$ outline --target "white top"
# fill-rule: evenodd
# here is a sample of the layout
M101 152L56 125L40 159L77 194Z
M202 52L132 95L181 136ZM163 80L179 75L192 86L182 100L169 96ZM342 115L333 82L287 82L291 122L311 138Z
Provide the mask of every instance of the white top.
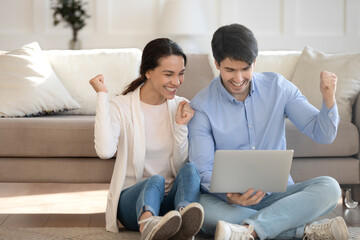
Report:
M122 190L135 184L143 179L146 146L145 141L145 121L140 99L140 86L136 90L126 95L121 95L117 96L110 101L108 93L98 93L97 102L97 107L95 119L95 148L99 157L104 159L111 158L116 154L116 159L113 173L110 185L106 210L106 230L113 232L118 232L117 210L120 194ZM172 133L173 150L170 159L170 166L172 174L176 177L177 173L188 160L188 145L187 136L188 132L187 125L180 125L176 124L175 119L176 111L179 103L186 99L176 96L171 100L167 100L169 122Z
M147 179L154 175L162 175L165 179L165 191L167 194L170 190L173 182L175 178L171 171L170 166L170 160L172 153L173 145L172 134L170 124L168 109L166 102L162 104L158 105L152 105L141 102L141 105L143 110L145 122L145 136L146 148L144 168L143 179Z

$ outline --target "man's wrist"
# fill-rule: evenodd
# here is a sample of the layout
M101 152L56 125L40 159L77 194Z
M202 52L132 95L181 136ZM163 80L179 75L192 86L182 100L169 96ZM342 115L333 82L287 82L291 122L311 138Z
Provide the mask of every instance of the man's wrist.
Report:
M325 106L329 109L330 109L334 106L336 101L335 98L336 97L333 97L329 99L325 99L324 97L324 101L323 99Z

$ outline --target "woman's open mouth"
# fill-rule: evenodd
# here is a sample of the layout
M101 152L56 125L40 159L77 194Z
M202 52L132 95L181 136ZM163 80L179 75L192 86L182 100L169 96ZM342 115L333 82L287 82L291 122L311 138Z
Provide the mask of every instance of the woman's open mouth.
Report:
M178 89L176 88L165 87L166 90L172 93L176 91Z

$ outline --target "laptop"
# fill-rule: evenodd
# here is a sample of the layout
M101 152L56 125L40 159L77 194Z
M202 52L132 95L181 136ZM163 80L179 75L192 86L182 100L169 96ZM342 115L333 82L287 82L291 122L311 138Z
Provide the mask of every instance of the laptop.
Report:
M287 188L287 184L293 157L293 150L217 150L215 153L210 189L209 191L213 193L242 193L253 187L254 191L261 190L265 192L285 192Z

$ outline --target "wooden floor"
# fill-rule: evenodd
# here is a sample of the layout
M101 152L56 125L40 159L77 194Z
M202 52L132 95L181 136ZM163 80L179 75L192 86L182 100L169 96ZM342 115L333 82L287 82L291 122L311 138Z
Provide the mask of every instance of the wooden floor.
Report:
M105 227L105 221L106 197L109 184L66 184L44 183L0 183L0 227ZM339 216L343 216L348 226L360 227L360 209L347 209L340 200L337 207L330 213L323 217L330 218Z
M0 183L0 227L105 227L105 220L106 198L109 184L66 184L44 183Z

